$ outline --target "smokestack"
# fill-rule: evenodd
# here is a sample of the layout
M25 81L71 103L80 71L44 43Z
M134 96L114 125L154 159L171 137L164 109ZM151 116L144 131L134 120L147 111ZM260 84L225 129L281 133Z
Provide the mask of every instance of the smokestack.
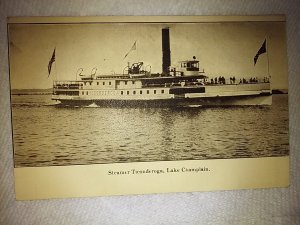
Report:
M171 64L170 42L169 33L169 28L163 28L162 31L162 73L165 74L169 74L169 68Z

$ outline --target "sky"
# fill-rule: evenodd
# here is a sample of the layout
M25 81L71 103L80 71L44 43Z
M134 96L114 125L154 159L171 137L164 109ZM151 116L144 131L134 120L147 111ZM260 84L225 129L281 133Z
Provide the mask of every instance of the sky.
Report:
M204 69L205 73L211 78L218 76L242 78L256 77L261 78L268 75L268 62L272 85L273 89L287 89L287 61L285 29L285 22L241 22L211 23L155 24L136 23L130 24L121 23L59 24L9 24L9 41L10 75L12 89L30 89L51 88L54 80L75 80L78 69L83 67L83 74L89 75L93 69L97 68L96 75L122 74L128 62L143 61L146 66L151 67L152 73L160 73L162 69L161 29L168 26L170 30L171 56L171 65L176 66L178 61L192 59L194 55L200 62L200 70ZM253 58L263 43L267 37L267 53L260 55L256 65L254 66ZM55 47L56 55L49 78L48 76L48 64ZM136 50L132 50L124 60L124 57L130 50L136 40Z

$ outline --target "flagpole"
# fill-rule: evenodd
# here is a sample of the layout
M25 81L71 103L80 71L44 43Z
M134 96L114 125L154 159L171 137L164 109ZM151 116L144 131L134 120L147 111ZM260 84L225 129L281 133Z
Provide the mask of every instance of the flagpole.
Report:
M135 46L136 44L135 48L136 46L137 58L138 63L139 61L139 57L138 52L137 41L135 41Z
M55 62L55 79L58 80L57 73L57 68L56 63L57 65L56 61L58 60L55 60L54 64Z
M56 56L56 43L55 45L55 49L54 47L55 54L55 58L54 62L55 66L55 80L57 81L58 80L57 73L57 67L56 63L57 65L56 61L57 63Z
M267 57L268 71L268 75L270 79L269 63L269 40L267 35L266 37L266 41L267 39L266 44L266 49Z

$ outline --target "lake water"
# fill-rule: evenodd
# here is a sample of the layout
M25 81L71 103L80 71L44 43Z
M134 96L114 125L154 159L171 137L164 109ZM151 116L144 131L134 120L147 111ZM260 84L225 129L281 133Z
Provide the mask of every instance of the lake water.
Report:
M282 156L289 154L288 133L288 95L273 95L273 106L236 107L190 108L105 108L96 107L68 108L57 107L50 99L51 95L12 95L13 131L15 167L65 165L106 163L160 161L199 159L217 159L255 157Z

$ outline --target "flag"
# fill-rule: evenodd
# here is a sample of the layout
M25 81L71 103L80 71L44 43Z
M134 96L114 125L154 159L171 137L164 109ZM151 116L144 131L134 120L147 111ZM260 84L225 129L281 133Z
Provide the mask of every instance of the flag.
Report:
M48 78L50 76L52 65L55 61L55 50L57 49L54 49L52 56L48 64Z
M84 74L82 74L83 70L83 68L79 68L77 71L77 74L80 76L84 76Z
M130 51L135 50L136 50L136 41L135 41Z
M136 40L133 45L129 51L124 57L123 60L126 58L131 51L136 50Z
M258 59L261 54L266 53L267 49L266 48L266 39L265 39L262 45L258 51L254 58L254 65L255 65Z

